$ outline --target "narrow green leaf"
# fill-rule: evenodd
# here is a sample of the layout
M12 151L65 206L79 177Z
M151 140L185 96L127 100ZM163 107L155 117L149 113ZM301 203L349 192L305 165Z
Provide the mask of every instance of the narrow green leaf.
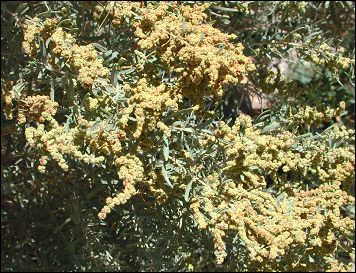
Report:
M29 8L28 3L23 3L19 4L19 5L16 10L15 13L20 13L22 15L26 13Z
M99 120L95 122L89 129L90 132L93 132L100 127L101 121Z
M68 79L69 85L69 93L68 93L71 99L74 101L74 84L72 79L70 78Z
M182 27L183 33L186 33L187 31L186 20L184 16L182 18Z
M166 170L163 164L162 169L162 173L164 177L165 180L170 187L173 188L173 186L170 181Z
M54 233L56 233L61 230L64 226L72 220L71 218L67 218L63 223L54 230Z
M278 122L273 122L273 123L268 125L264 127L261 131L263 133L271 131L280 127L280 123Z
M22 92L25 88L27 85L27 83L25 82L17 84L13 87L13 90L17 98L20 98Z
M278 203L286 197L284 196L286 196L284 192L283 192L277 196L276 201Z
M68 18L69 19L63 19L63 20L59 22L57 26L61 26L66 23L69 22L67 23L71 23L72 19Z
M116 68L112 68L114 69L111 71L110 81L111 79L111 84L115 86L116 86L117 80L117 73Z
M99 36L78 36L78 40L79 39L90 42L96 42L102 40L107 37L108 34L104 33L106 34L103 34Z
M97 43L90 43L100 51L103 52L107 52L107 49L103 46Z
M245 177L244 174L240 174L240 177L242 181L245 181Z
M55 83L54 78L52 78L50 92L50 97L52 101L55 101L55 87L54 89Z
M216 117L212 117L214 118L211 118L203 122L195 127L194 129L201 129L205 128L209 125L215 121Z
M310 137L311 135L312 137L312 133L308 132L310 133L306 133L302 135L296 137L297 140Z
M46 60L47 54L47 52L45 44L42 40L40 42L41 56L43 60Z
M200 34L200 36L199 43L203 42L203 41L205 37L205 33L202 31Z
M184 198L186 202L189 202L190 198L189 197L192 186L193 180L193 178L188 184L185 191Z
M46 46L44 47L49 48L49 44L53 39L54 38L50 37L46 40L45 45Z
M135 71L135 68L133 67L123 70L119 71L118 70L118 74L129 74Z
M332 137L330 135L328 141L328 142L330 149L332 147L333 143Z
M108 60L105 61L108 62L108 63L112 61L113 59L117 58L117 57L119 53L116 51L114 52L113 52Z
M164 147L163 145L163 150L164 160L167 161L168 161L169 157L169 144L168 140L166 136L164 136L163 139Z
M213 9L225 12L240 12L239 10L231 8L223 7L216 6L212 6Z

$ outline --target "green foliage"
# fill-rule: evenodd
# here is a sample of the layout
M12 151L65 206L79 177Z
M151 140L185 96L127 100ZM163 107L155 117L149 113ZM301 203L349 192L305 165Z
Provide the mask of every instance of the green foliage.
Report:
M1 217L2 239L1 270L6 271L338 271L348 270L354 259L354 116L355 108L354 71L355 3L350 1L311 1L307 2L251 1L108 2L98 1L29 2L3 1L1 5L1 186L2 204ZM267 106L256 106L256 100L268 99Z

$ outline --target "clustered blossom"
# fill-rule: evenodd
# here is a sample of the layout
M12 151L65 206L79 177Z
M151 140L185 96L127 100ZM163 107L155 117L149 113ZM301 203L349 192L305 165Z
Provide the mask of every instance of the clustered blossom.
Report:
M116 93L111 98L88 92L81 105L82 116L76 119L77 124L71 127L61 126L54 117L59 105L47 96L28 96L19 105L18 124L36 122L24 130L28 145L39 152L38 170L43 173L50 162L54 160L63 171L69 171L70 158L90 165L113 161L117 176L121 182L114 196L106 198L106 203L97 215L103 221L116 206L126 203L143 189L156 198L156 202L161 204L171 196L182 198L189 182L194 189L190 203L190 210L198 229L207 231L212 240L217 264L223 264L229 254L228 240L234 235L247 257L246 269L271 269L271 263L277 264L272 268L283 268L284 261L293 270L297 271L309 268L295 256L304 248L316 255L333 269L341 270L347 268L333 256L336 251L339 238L351 235L355 227L354 221L342 213L342 207L355 203L349 192L354 179L355 151L348 143L352 142L355 132L343 126L336 126L315 138L300 138L290 131L265 133L255 127L250 116L240 115L231 127L221 120L209 132L189 143L194 148L187 150L179 140L170 143L168 160L164 154L164 162L170 164L169 177L172 188L168 188L161 168L147 162L152 160L155 164L163 158L155 153L157 143L153 136L169 138L179 131L183 139L185 132L196 133L198 129L171 126L163 117L168 113L176 114L187 97L192 103L194 112L204 111L204 101L207 97L221 99L225 85L245 82L247 72L254 69L251 59L243 55L243 45L231 42L237 36L225 34L207 23L208 15L204 12L210 4L179 5L175 3L149 3L145 6L138 2L120 2L110 1L105 9L100 6L93 7L97 19L110 14L114 26L118 28L129 25L137 43L135 54L142 59L136 67L141 72L129 83L124 83L121 89L111 87L108 80L103 81ZM77 45L74 37L56 25L56 20L48 19L42 24L38 18L34 18L31 23L26 25L23 48L28 55L34 56L39 49L37 37L44 39L51 38L49 63L58 67L58 58L79 75L76 80L84 87L90 87L108 72L93 45ZM345 103L341 102L338 108L318 109L306 106L288 114L291 123L311 125L330 120L345 111ZM164 68L172 81L168 83L162 83L146 63L148 54L154 55L158 60L155 64ZM10 118L13 94L5 90L2 94L6 115ZM204 165L204 158L209 158L208 151L213 146L218 167L210 168ZM92 121L92 116L115 109L109 125L108 120ZM198 177L192 181L183 166L189 166L190 172ZM341 66L347 67L349 60L339 59ZM274 85L272 77L267 77L270 85ZM322 50L331 50L323 45ZM147 161L145 153L151 156Z
M72 48L72 55L70 61L73 65L78 71L79 75L78 76L78 80L82 85L87 86L91 86L96 78L101 77L105 77L108 73L108 69L103 66L102 61L99 57L93 45L89 44L90 45L82 46L74 45Z
M193 200L192 208L205 217L204 222L209 223L206 227L214 238L216 253L217 263L221 264L227 255L222 240L223 235L227 232L235 231L247 249L251 264L255 263L261 266L273 260L287 258L291 253L287 250L301 246L313 248L314 252L322 254L322 250L331 254L336 248L335 241L340 234L350 235L354 229L355 222L347 217L343 217L340 211L341 206L354 203L354 198L336 187L331 185L325 184L313 190L299 192L294 195L286 196L278 201L273 194L258 189L248 190L244 189L243 185L235 182L226 183L222 188L222 194L210 188L211 183L206 183L201 195ZM197 221L202 222L200 215ZM293 267L300 266L296 262ZM213 183L219 185L219 180ZM196 211L193 215L197 215Z
M318 65L325 65L332 69L333 71L337 71L339 68L346 69L350 67L350 65L354 64L355 63L355 59L351 59L347 57L342 56L345 50L343 47L341 47L337 49L333 48L328 45L324 43L323 43L313 50L310 55L310 60L314 63Z
M23 49L25 53L31 56L34 56L37 52L39 48L39 44L36 39L38 34L40 33L43 28L44 27L40 26L39 25L40 18L34 17L30 23L24 25L24 40L22 44Z
M60 126L53 116L57 110L50 109L54 111L37 112L36 118L39 124L35 127L27 127L25 130L25 136L28 144L45 155L41 157L39 161L40 165L38 167L39 171L44 172L46 171L46 165L50 159L56 161L59 167L64 171L68 171L69 167L65 157L71 157L88 164L97 164L102 162L106 159L102 156L97 157L93 154L88 154L82 153L76 145L75 146L76 139L81 137L80 134L90 134L80 129L80 126L67 131L64 126ZM33 109L38 110L48 105L49 97L45 101L41 99L41 103L36 103L39 107ZM41 108L40 106L42 102L43 106ZM49 123L46 127L45 123Z
M216 130L215 134L217 138L225 141L229 144L221 143L222 148L226 151L227 159L226 165L222 170L227 177L240 180L248 188L262 188L266 186L266 181L267 177L277 183L280 189L288 190L289 187L294 187L289 190L295 191L305 187L302 177L306 179L311 175L315 176L321 181L330 180L339 185L343 184L348 186L354 178L354 173L350 171L355 162L353 158L354 154L351 147L339 147L334 149L328 146L328 140L330 136L336 138L335 132L342 134L344 141L351 140L355 130L346 130L346 128L336 128L326 135L321 137L326 143L305 139L298 143L295 136L287 131L275 136L266 134L262 134L260 130L254 129L251 117L243 115L237 119L234 125L230 128L225 123L221 122L219 129ZM303 147L307 145L308 149L301 151L298 149L299 145ZM237 133L242 131L245 133Z
M37 53L39 49L39 45L38 38L41 36L45 39L49 38L58 21L54 18L49 18L47 19L42 23L40 19L36 17L35 17L30 21L24 25L24 40L22 44L23 49L25 53L32 57L34 57Z
M137 190L135 189L135 185L143 180L144 176L144 170L142 162L135 156L128 154L130 155L118 157L115 161L115 166L119 169L118 174L119 178L123 181L124 189L120 192L118 192L114 198L110 197L106 199L106 205L101 210L98 215L99 219L105 219L107 215L111 212L111 209L115 206L126 203L129 199L137 193Z
M137 43L141 50L154 51L156 56L158 56L169 73L177 74L176 85L183 97L190 98L194 104L202 104L205 97L211 96L217 99L221 98L223 94L223 88L225 84L242 82L247 71L255 69L249 58L243 55L243 47L241 44L235 45L229 41L237 36L225 34L210 25L205 23L207 16L204 12L210 4L189 6L181 5L176 7L174 12L169 11L170 4L162 2L157 5L149 4L147 8L141 8L135 7L135 11L141 17L132 23L136 35L139 39ZM119 18L122 18L123 14L119 14ZM124 4L117 3L119 7Z
M220 265L227 255L225 251L224 244L220 242L225 233L219 233L215 229L228 230L235 230L248 249L251 261L262 264L269 260L286 255L289 248L300 246L307 243L311 247L321 247L330 248L330 254L335 249L330 246L337 237L340 230L346 234L351 234L355 224L351 219L340 214L341 206L354 203L354 198L347 193L354 178L354 150L350 146L334 148L329 147L324 139L351 140L354 134L354 130L348 130L344 127L336 127L319 141L305 140L302 147L310 147L304 151L297 150L295 146L298 142L295 136L288 132L276 135L263 134L253 127L252 120L249 116L241 115L230 129L223 121L214 132L215 137L209 137L208 142L217 141L228 158L221 170L208 176L199 195L195 197L191 205L192 214L196 221L199 229L208 229L213 236L216 250L216 260ZM273 180L273 185L278 188L278 194L284 193L282 200L268 190L267 179ZM315 189L309 190L306 182L313 176L312 184ZM321 230L329 232L320 233ZM331 181L328 185L325 181ZM322 213L327 210L327 214Z
M27 122L35 121L41 123L45 120L44 113L46 113L52 116L56 113L58 107L58 103L50 100L49 96L38 95L34 96L29 96L25 98L22 102L19 108L18 119L18 123L21 124Z
M23 44L24 52L33 57L37 52L39 48L39 44L36 38L36 34L45 41L50 37L52 42L50 45L53 56L51 57L59 56L63 58L70 66L78 72L78 77L77 79L82 86L86 88L92 85L95 79L99 77L107 77L109 70L103 66L102 59L101 60L92 44L84 45L78 45L75 43L75 39L70 33L66 33L61 27L54 27L56 20L54 19L48 19L44 22L44 26L38 26L40 21L38 18L34 18L29 24L25 25L24 33L25 37ZM48 61L55 66L55 58L52 58Z
M53 42L52 51L55 55L64 57L65 58L70 58L72 55L72 48L75 43L75 40L73 36L69 33L65 33L61 27L58 27L53 33L51 36Z
M136 120L136 128L132 136L136 139L140 137L143 131L148 132L152 131L157 128L168 134L167 127L159 120L163 112L169 110L169 109L174 110L178 108L177 102L180 95L174 94L173 89L164 84L159 85L158 87L150 86L146 79L144 78L138 81L134 86L126 86L125 89L128 98L128 107L123 109L122 109L120 121L124 128L126 127L130 115L133 113Z
M98 103L99 103L98 99L90 97L89 97L84 100L84 106L88 112L95 111L98 107Z
M119 130L119 132L115 131L106 131L101 127L98 131L97 133L91 135L90 138L89 142L92 152L101 153L105 155L119 155L122 150L122 146L121 142L125 140L126 138L126 134L123 130Z
M307 106L298 108L296 113L292 113L292 109L288 117L288 119L290 123L299 124L303 124L307 126L314 124L318 126L323 122L330 122L333 117L339 116L345 111L346 107L345 101L341 101L338 107L334 109L329 107L327 107L324 109L317 109L314 107Z
M3 104L3 108L5 116L6 119L9 120L13 119L13 112L12 114L13 108L13 100L15 96L15 94L13 90L12 91L13 86L13 82L12 81L8 81L5 83L2 79L1 84L1 101Z
M109 1L114 4L113 5L113 9L112 14L113 19L112 22L114 26L119 26L125 23L125 18L129 18L135 16L135 10L139 8L143 5L139 2L125 1L123 1L119 3L116 1Z

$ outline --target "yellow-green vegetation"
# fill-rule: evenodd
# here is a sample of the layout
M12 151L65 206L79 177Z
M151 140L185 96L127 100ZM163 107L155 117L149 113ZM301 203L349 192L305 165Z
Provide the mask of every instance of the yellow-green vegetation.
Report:
M54 264L59 270L155 271L348 271L354 261L354 180L355 176L354 85L354 40L339 31L345 26L354 27L354 2L297 2L223 1L219 2L179 1L146 2L114 1L74 1L69 4L48 2L15 4L2 3L2 38L4 50L1 84L2 126L1 132L3 197L2 228L5 232L2 270L52 270L52 262L42 256L54 255ZM270 109L248 110L250 96L270 95ZM9 230L18 227L16 210L20 208L27 212L23 222L27 233L11 237ZM29 241L30 251L36 250L34 262L20 251L11 249L12 239L20 246ZM9 38L15 29L20 48L12 47ZM37 232L45 229L53 235L43 239ZM332 25L331 13L339 19L337 26ZM42 207L47 218L38 217ZM21 256L22 263L16 264L13 259ZM59 247L66 257L56 254Z

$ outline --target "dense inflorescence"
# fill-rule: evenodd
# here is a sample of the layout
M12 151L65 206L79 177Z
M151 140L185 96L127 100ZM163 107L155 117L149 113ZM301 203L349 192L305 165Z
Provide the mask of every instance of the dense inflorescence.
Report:
M80 130L80 127L74 128L68 132L64 126L60 126L53 116L56 112L57 103L51 101L48 97L38 96L34 97L28 97L30 105L31 103L29 117L31 117L31 112L32 110L32 115L38 119L38 125L35 127L27 127L25 131L26 139L29 145L37 149L39 153L44 154L39 160L39 164L38 168L41 172L45 172L48 161L53 160L57 162L59 167L64 171L68 171L69 167L65 157L70 156L75 159L87 163L97 164L104 160L103 156L96 157L94 154L84 154L80 151L80 147L75 146L75 139L79 137L83 134L88 134L84 130ZM83 125L85 126L85 121Z
M42 96L38 95L36 96L28 96L22 103L19 107L18 119L18 123L20 124L33 121L39 122L43 122L45 119L45 113L53 116L56 112L58 107L58 103L53 101L47 96Z
M128 107L122 110L122 116L119 121L125 129L130 115L132 112L136 120L136 127L133 136L136 139L140 137L143 131L149 132L158 129L165 131L169 130L160 119L163 113L169 109L174 110L178 109L177 101L180 96L174 93L175 90L163 84L156 87L150 87L147 82L144 78L139 80L134 87L126 86L125 91L128 98Z
M108 69L103 66L102 61L99 57L95 49L92 44L84 45L77 45L72 35L63 31L62 27L56 27L56 19L48 19L44 22L44 26L38 26L39 22L39 18L35 18L25 25L25 35L23 45L24 52L33 57L38 51L40 44L36 36L42 40L42 43L51 41L51 51L53 55L49 61L54 67L57 65L55 57L62 57L64 62L68 65L71 70L75 70L78 74L77 79L82 86L87 88L92 85L94 80L99 77L106 77L108 73Z
M148 8L139 8L137 3L126 4L117 2L113 14L115 22L122 22L122 18L128 15L132 17L132 25L135 36L139 39L137 43L140 50L153 53L158 57L169 74L175 75L175 83L179 92L185 97L190 99L195 103L203 104L203 99L210 96L221 100L224 85L231 83L237 83L244 80L244 74L248 71L254 70L254 66L249 58L244 56L242 44L235 45L230 41L237 36L223 33L218 29L206 23L207 15L204 11L208 8L209 4L189 6L175 4L174 9L167 3L162 3L158 5L148 4ZM122 9L129 12L117 12ZM139 19L134 19L137 12Z
M4 106L5 117L8 121L9 120L13 119L13 112L12 114L13 108L13 99L15 96L15 94L12 88L13 88L13 82L11 81L6 82L5 84L2 79L1 84L1 101L3 102Z
M144 211L159 215L159 209L170 209L161 222L162 234L172 228L177 244L209 239L213 252L202 246L199 251L215 257L215 269L246 271L285 271L348 270L351 253L343 253L343 245L350 247L355 226L354 215L348 209L354 202L355 155L354 146L355 131L339 122L349 106L340 99L336 105L299 103L298 97L322 85L298 86L296 81L268 66L262 49L240 43L239 35L225 33L210 19L220 8L212 3L146 2L110 1L106 3L84 1L80 7L93 16L93 24L97 27L95 36L86 36L86 28L92 27L89 23L74 31L66 19L34 17L23 25L23 52L30 60L18 83L2 79L1 99L5 120L17 122L1 132L2 140L15 131L23 137L39 176L44 182L51 173L81 174L90 186L90 193L85 196L86 201L99 192L102 209L94 207L97 222L109 221L118 216L121 208L132 209L139 202ZM223 115L218 107L222 106L228 89L237 87L231 91L243 97L251 90L274 95L276 106L257 118L239 112L233 117ZM301 34L291 33L298 42L295 47L296 52L304 48L305 62L312 62L318 68L329 69L332 76L353 66L354 60L344 56L344 48L335 49L324 42L312 49L310 40L303 45ZM186 263L189 270L204 270L203 262L188 252L178 263ZM281 4L280 11L291 8L295 14L307 12L308 3ZM246 3L233 12L253 14ZM24 85L29 70L37 72L39 78L33 77ZM156 249L149 236L143 248ZM100 36L108 29L114 31L114 36ZM253 53L264 61L258 63L249 55ZM136 221L135 232L139 222L151 222L146 217ZM272 43L265 48L277 53Z
M277 258L282 259L291 255L287 250L292 247L301 247L307 244L311 247L325 247L324 252L328 250L332 253L334 249L329 246L340 234L341 229L346 235L352 234L354 227L354 220L341 216L341 207L353 203L355 199L342 189L348 190L354 178L354 151L348 147L336 149L330 149L325 144L317 142L311 142L307 151L298 150L296 135L286 132L275 136L262 134L259 130L254 129L251 118L247 116L240 116L231 128L222 122L216 132L217 138L225 141L219 145L224 148L227 160L220 172L208 176L201 194L197 196L191 206L192 211L200 229L209 229L214 239L218 264L222 263L227 255L223 238L227 231L235 230L247 248L251 261L263 263ZM278 190L272 190L271 186L267 186L268 178ZM348 137L348 133L355 134L344 129L346 138L352 139L352 135Z

